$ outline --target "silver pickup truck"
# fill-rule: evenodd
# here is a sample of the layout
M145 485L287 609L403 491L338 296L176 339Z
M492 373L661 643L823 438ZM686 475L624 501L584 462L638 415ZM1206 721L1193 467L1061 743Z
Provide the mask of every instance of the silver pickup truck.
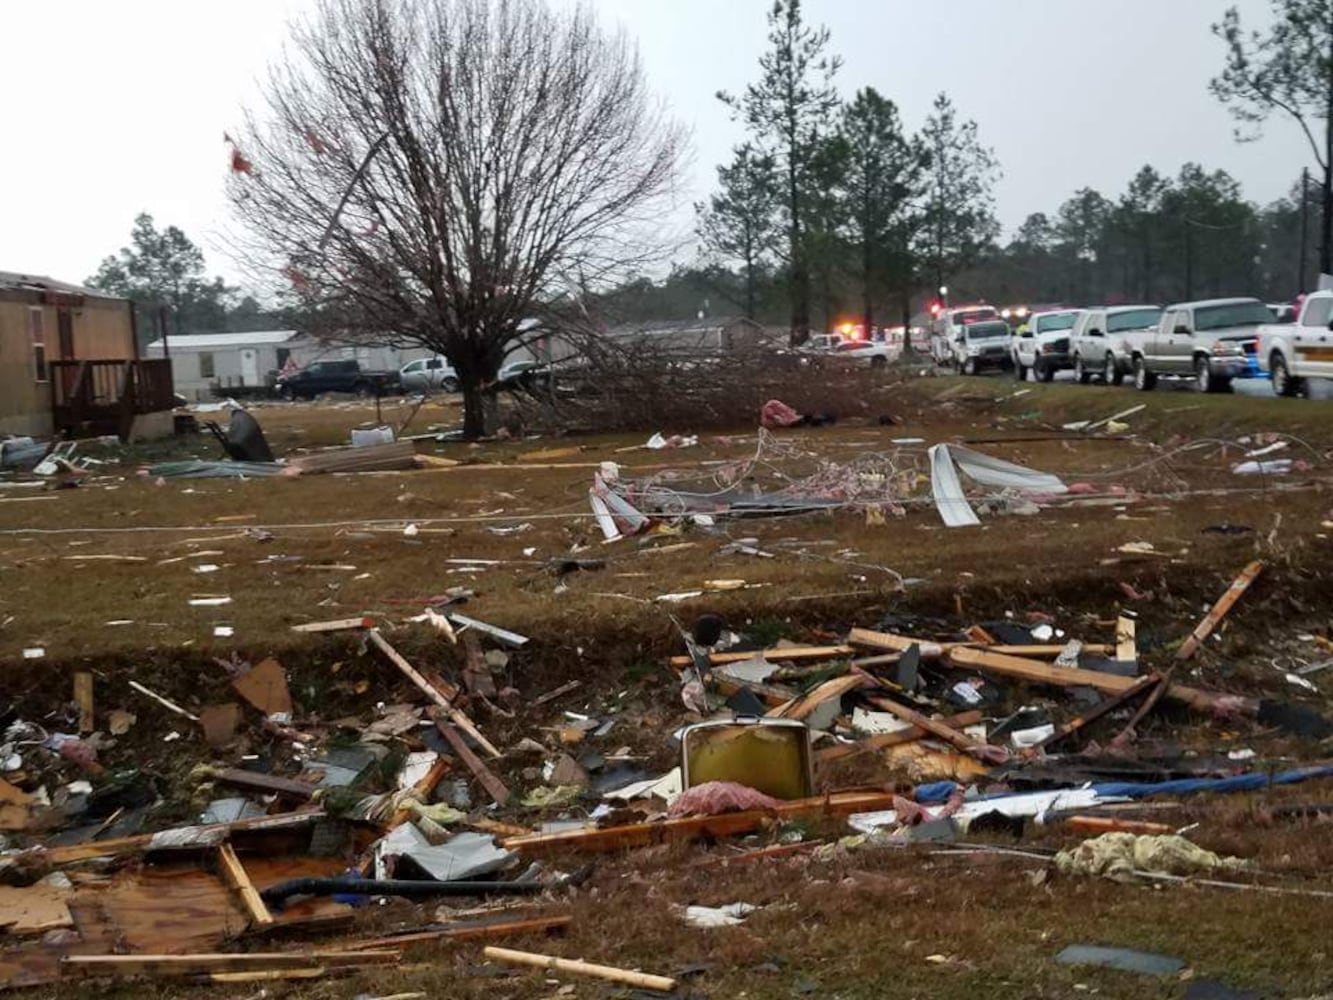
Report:
M1140 390L1152 390L1160 376L1191 376L1197 389L1203 392L1229 392L1233 379L1259 375L1255 355L1259 327L1272 322L1272 314L1264 303L1255 298L1233 298L1187 302L1167 306L1156 328L1127 334L1126 340L1131 359L1135 387Z

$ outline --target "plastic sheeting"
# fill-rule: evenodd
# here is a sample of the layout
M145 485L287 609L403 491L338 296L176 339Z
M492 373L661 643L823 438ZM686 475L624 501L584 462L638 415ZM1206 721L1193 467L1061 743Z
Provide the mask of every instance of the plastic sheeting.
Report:
M928 450L931 467L931 489L936 506L945 524L950 527L972 526L980 523L963 490L959 471L980 484L991 487L1040 494L1064 494L1069 490L1059 477L1034 470L957 445L937 444Z

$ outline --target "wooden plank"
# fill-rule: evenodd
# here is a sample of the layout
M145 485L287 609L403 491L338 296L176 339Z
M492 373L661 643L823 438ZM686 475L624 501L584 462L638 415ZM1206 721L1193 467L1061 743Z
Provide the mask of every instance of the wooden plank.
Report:
M371 629L368 633L369 638L418 688L432 702L447 713L449 717L456 725L470 736L492 757L498 758L502 755L499 750L485 738L468 717L435 689L424 676L396 651L378 630Z
M871 735L853 744L843 744L825 748L815 752L815 761L819 764L824 764L859 753L879 750L925 738L928 734L925 730L914 726L897 732ZM940 720L945 724L957 730L980 722L984 717L984 713L978 710L971 710Z
M550 933L564 931L574 921L570 914L516 919L503 917L496 919L462 923L427 930L345 942L347 950L361 951L385 948L404 948L412 945L427 944L445 940L473 940L530 934Z
M229 843L223 843L218 850L219 869L225 883L237 893L242 905L249 916L252 926L258 928L271 927L274 922L273 917Z
M730 696L742 690L748 690L770 707L780 707L796 700L800 692L788 687L744 680L716 672L711 678L711 684L723 694Z
M876 696L867 696L867 700L874 706L903 720L963 752L994 763L1003 763L1010 756L1005 748L977 742L966 735L938 720L932 719L890 699Z
M935 642L924 642L913 638L866 629L854 628L848 634L847 642L854 646L861 646L891 652L905 652L914 645L919 647L922 659L929 660L939 659L944 654L944 646Z
M850 673L843 676L836 677L819 685L811 691L765 714L769 717L794 719L798 720L806 718L822 703L834 698L840 698L849 691L868 684L873 685L879 683L863 673Z
M571 680L548 692L536 698L530 703L530 707L538 707L575 690L582 686L582 682L578 680Z
M1186 660L1193 656L1199 647L1213 631L1262 571L1263 563L1257 560L1248 564L1234 580L1191 634L1180 647L1176 655L1176 660Z
M185 827L174 830L51 848L37 847L5 857L0 863L0 871L9 864L40 858L43 864L56 867L98 858L117 857L149 851L160 845L183 846L193 841L202 847L212 843L212 838L225 837L233 832L289 829L308 824L326 815L321 808L307 811L251 818L230 823ZM191 838L183 836L188 831Z
M1066 687L1083 685L1109 694L1119 694L1139 683L1143 679L1126 677L1078 668L1057 667L1043 662L956 646L949 654L950 663L957 667L974 669L1031 683ZM1227 696L1172 683L1166 692L1167 696L1205 713L1215 711Z
M74 674L74 700L78 706L79 714L78 726L81 733L90 733L95 729L94 714L94 704L93 673L86 671L79 671Z
M1137 663L1136 621L1133 616L1121 613L1118 617L1116 624L1116 634L1115 657L1117 661L1124 662Z
M579 960L572 960L491 946L487 946L483 952L485 958L509 964L515 964L600 979L633 987L671 993L676 990L677 980L666 977L646 974L614 967L599 965Z
M1162 682L1162 676L1156 673L1137 678L1134 684L1122 691L1104 700L1083 714L1072 719L1059 728L1050 736L1041 741L1031 748L1032 753L1043 751L1073 735L1110 712L1137 698L1151 686Z
M710 816L687 817L598 829L594 828L506 838L501 845L530 858L570 851L602 853L669 842L689 841L706 837L727 837L753 832L776 818L812 818L824 816L843 816L855 813L892 808L893 795L886 793L849 792L784 802L772 811L749 811Z
M318 787L314 784L236 768L208 769L208 774L216 780L234 786L254 789L307 802L314 794Z
M431 768L412 788L415 800L424 803L431 801L431 796L438 784L452 769L452 763L448 757L438 756ZM409 806L403 806L396 810L387 825L387 829L393 829L412 818L414 812Z
M722 652L710 654L709 664L715 666L747 661L761 655L770 662L804 662L837 659L854 655L854 649L847 645L832 645L834 646L776 647L759 651ZM687 654L670 657L670 666L678 669L691 666L693 661Z
M330 951L303 952L160 954L104 955L68 955L61 960L62 969L72 974L88 976L175 976L285 969L332 968L369 965L384 966L396 964L402 956L396 951Z
M1041 644L985 646L975 642L927 642L909 637L863 629L852 629L848 636L848 642L854 645L894 652L904 652L913 645L919 645L923 659L938 659L957 648L984 648L988 651L1005 655L1055 658L1064 650L1064 644ZM1082 645L1082 650L1091 655L1108 655L1113 648L1106 644L1091 643Z
M375 628L375 619L368 617L359 617L307 623L291 626L292 631L302 633L319 633Z
M436 719L436 727L449 743L455 753L478 779L496 804L504 805L510 797L510 792L499 778L474 753L454 726L441 719Z

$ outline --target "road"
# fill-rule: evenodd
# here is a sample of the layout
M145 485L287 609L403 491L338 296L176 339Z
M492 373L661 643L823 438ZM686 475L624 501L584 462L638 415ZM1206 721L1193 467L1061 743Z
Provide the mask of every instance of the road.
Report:
M1275 398L1270 383L1265 377L1264 378L1240 379L1233 382L1236 394L1259 398ZM1308 398L1318 400L1333 400L1333 380L1311 379L1308 383ZM1165 391L1188 392L1193 391L1192 381L1185 379L1161 378L1155 391ZM1070 371L1063 371L1056 374L1055 381L1069 383L1074 381L1074 373ZM1131 380L1127 379L1121 389L1128 392L1134 392ZM1095 383L1088 388L1102 388L1099 384ZM1028 379L1036 381L1029 374Z

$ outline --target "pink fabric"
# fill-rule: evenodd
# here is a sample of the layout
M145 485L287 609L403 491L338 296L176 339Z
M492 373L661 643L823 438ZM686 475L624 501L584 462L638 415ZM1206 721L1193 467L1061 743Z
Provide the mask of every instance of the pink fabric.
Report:
M776 399L772 399L764 404L760 412L760 422L763 427L770 429L792 426L800 422L802 416L786 404Z
M734 782L712 781L691 788L678 797L669 809L670 817L681 817L695 815L713 816L731 812L756 810L773 811L780 805L779 801L749 787Z

